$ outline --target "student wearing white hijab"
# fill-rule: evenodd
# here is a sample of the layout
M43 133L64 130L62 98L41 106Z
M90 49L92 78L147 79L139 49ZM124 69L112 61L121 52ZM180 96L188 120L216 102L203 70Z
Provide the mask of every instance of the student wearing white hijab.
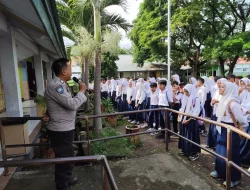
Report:
M179 112L183 112L194 116L199 116L201 112L201 108L200 101L198 97L197 91L194 86L195 85L189 84L187 84L184 88L184 95L182 99L182 105ZM199 127L197 121L197 120L190 118L186 116L179 115L178 119L180 123L180 135L181 135L198 144L200 144ZM199 154L202 150L200 148L180 138L179 137L179 141L178 148L182 150L180 154L180 155L185 156L189 156L189 161L194 161L199 158Z
M239 83L239 91L238 92L240 99L241 104L245 98L246 95L248 91L247 88L247 82L250 80L247 78L242 78Z
M177 81L179 85L180 83L180 79L179 75L176 74L172 76L173 81Z
M212 112L212 108L210 104L212 99L211 88L212 90L212 83L211 79L205 76L201 77L205 80L204 84L206 91L206 100L204 105L205 113L206 117L211 118Z
M130 79L128 84L127 91L127 96L126 100L128 104L128 111L134 111L135 105L136 91L135 86L135 82ZM129 114L129 118L128 122L130 122L135 121L136 117L135 119L135 114Z
M241 125L245 127L249 125L246 118L243 114L239 100L237 92L237 88L235 84L230 82L224 82L222 81L219 87L219 94L222 96L219 102L217 110L216 109L217 122L221 122L236 127L234 124L228 109L228 105L230 102L230 107L235 118ZM216 153L226 157L227 151L227 129L217 126L216 127L218 131L217 138ZM240 141L241 143L240 136L236 133L232 132L232 161L236 164L240 166ZM211 172L210 175L215 178L223 178L225 181L226 179L226 162L220 158L216 157L215 164L215 171ZM241 173L236 169L232 167L231 170L231 180L230 187L233 187L239 184L241 177ZM222 184L226 185L226 181L225 182Z
M218 77L215 77L216 85L212 88L214 88L214 91L213 96L211 101L211 105L213 109L212 115L210 120L217 121L216 112L218 105L219 102L221 98L221 95L219 93L219 87L221 83L221 81L226 81L228 80L224 78L218 79ZM216 125L212 124L210 124L208 132L206 144L207 144L207 148L210 148L215 149L216 144L217 140L217 132Z
M135 102L135 109L138 110L143 110L145 105L146 94L144 86L142 82L138 82L140 83L137 83L136 88L137 86L137 92ZM140 125L141 128L143 128L147 127L147 123L145 123L145 118L144 118L142 113L137 113L136 116L136 121L130 122L133 124L134 124Z
M116 80L116 84L117 82L116 87L116 89L115 93L116 91L116 96L115 100L117 103L116 102L117 106L117 109L120 113L122 110L122 102L121 98L122 94L122 90L121 87L122 89L121 81L120 80Z
M240 148L240 153L241 163L245 165L250 165L250 140L246 138L241 141ZM245 132L249 134L250 134L250 80L248 80L247 85L247 89L248 91L245 97L245 98L241 104L244 115L247 117L247 120L249 124L248 127L245 128ZM250 173L250 168L249 166L248 172Z
M189 80L190 84L194 85L196 88L197 82L197 80L193 77L192 76Z
M127 79L123 78L122 77L121 84L121 90L122 96L121 94L122 108L122 112L126 111L128 110L127 97L127 89L128 83Z

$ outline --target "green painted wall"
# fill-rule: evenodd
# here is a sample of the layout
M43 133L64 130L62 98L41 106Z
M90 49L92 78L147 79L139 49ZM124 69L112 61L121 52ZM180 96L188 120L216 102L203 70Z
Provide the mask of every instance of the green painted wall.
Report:
M24 98L23 86L22 81L22 68L18 67L19 78L20 84L21 93L21 97Z

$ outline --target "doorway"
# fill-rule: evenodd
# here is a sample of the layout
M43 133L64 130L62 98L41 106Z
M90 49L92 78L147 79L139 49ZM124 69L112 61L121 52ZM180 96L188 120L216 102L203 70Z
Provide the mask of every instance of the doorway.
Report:
M27 61L27 65L28 77L28 81L30 94L30 98L35 98L37 94L36 79L34 65L35 64L29 61Z

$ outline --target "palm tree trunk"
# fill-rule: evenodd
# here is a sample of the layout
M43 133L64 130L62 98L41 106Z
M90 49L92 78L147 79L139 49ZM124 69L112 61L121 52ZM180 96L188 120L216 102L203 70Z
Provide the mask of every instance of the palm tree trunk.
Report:
M94 11L94 37L96 41L97 43L98 41L99 46L95 53L94 75L94 94L95 92L94 101L94 115L97 115L101 114L101 95L100 90L101 70L101 28L100 7L101 1L99 0L92 0L92 3ZM100 133L102 129L102 122L101 118L97 118L95 119L94 120L94 126L96 130L97 133Z
M85 81L85 83L88 90L89 88L89 58L85 58L84 70L85 76L84 75ZM89 111L89 102L88 93L86 90L86 95L88 99L87 100L85 104L85 111Z
M85 78L85 60L86 59L82 58L82 70L81 81L84 83L86 83Z

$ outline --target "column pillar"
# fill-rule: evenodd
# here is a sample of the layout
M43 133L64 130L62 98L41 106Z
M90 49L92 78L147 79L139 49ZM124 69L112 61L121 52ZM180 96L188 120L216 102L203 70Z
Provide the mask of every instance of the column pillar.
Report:
M39 53L38 55L34 56L34 64L35 70L36 80L37 92L39 95L43 95L45 90L44 82L43 71L43 67L41 54Z
M1 38L0 39L0 61L2 78L4 94L6 109L6 116L9 117L21 117L23 116L23 112L21 96L20 83L19 79L18 66L16 48L16 44L15 42L13 29L9 24L8 26L8 30L6 34Z

